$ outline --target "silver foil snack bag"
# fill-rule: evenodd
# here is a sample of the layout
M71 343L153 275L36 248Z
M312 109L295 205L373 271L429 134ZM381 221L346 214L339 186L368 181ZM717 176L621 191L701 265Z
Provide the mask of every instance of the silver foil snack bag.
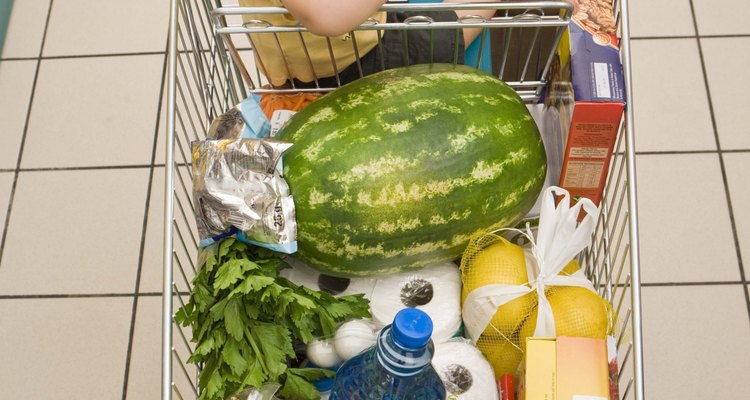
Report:
M277 251L291 253L296 252L296 227L294 203L285 180L281 176L277 167L283 153L291 144L268 139L241 139L237 140L211 140L192 142L193 194L196 220L202 246L208 245L222 237L236 233L239 239Z

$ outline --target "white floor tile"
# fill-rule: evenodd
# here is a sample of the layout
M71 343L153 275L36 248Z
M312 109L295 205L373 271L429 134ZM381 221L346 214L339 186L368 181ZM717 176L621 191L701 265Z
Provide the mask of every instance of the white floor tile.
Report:
M22 164L24 168L49 167L131 165L150 164L151 158L163 61L163 55L135 56L44 60L41 64L34 102L29 125Z
M19 175L0 273L0 294L35 294L132 293L135 286L147 183L147 169L23 172Z
M2 61L0 65L0 91L3 95L0 98L0 138L0 169L14 169L16 166L30 99L37 61Z
M746 280L750 275L750 206L750 186L747 185L750 180L750 153L729 153L724 155L724 159L729 189L733 207L735 226L736 226Z
M161 297L139 297L138 306L134 330L127 390L127 399L137 400L146 399L160 399L161 369Z
M640 228L639 237L641 249L642 282L681 282L736 281L740 278L738 265L727 207L727 203L717 154L690 154L686 155L646 155L637 157L638 208Z
M162 304L162 297L152 296L140 296L133 338L133 343L127 393L127 400L160 399L161 374L161 338L162 326L161 322ZM172 377L179 391L186 399L195 397L192 387L197 383L196 367L186 363L191 353L186 344L186 340L189 346L195 346L190 342L191 336L189 328L183 328L173 325L173 341L172 345L177 353L177 357L173 357L173 373ZM176 299L173 310L177 311L181 304ZM186 375L180 364L185 367Z
M5 220L7 213L14 175L14 172L0 172L0 239L2 234L1 232L4 227Z
M699 35L747 34L750 34L750 7L746 0L693 0Z
M0 351L0 355L4 361L0 365L0 386L3 399L37 399L53 397L61 399L121 399L133 298L72 298L68 299L36 299L0 300Z
M195 218L191 207L192 191L192 183L186 169L181 166L175 178L175 185L177 196L174 205L174 214L176 230L174 232L174 250L177 256L173 258L173 280L181 291L186 290L194 275L194 267L193 263L197 256L197 231L195 227ZM149 217L146 231L140 289L141 292L161 292L163 283L164 247L163 241L164 219L164 168L155 168L149 210ZM183 189L183 181L187 190Z
M747 308L742 287L738 285L667 287L648 287L643 289L643 314L645 377L646 397L652 399L676 399L699 398L734 399L746 398L750 388L750 382L747 378L747 373L750 369L750 343L747 339L750 334Z
M678 36L690 36L695 35L695 31L690 6L690 0L633 0L628 2L630 9L630 19L631 37Z
M662 40L636 40L632 42L632 55L635 129L636 135L636 150L643 151L715 150L716 147L696 39L664 39Z
M169 16L169 2L148 0L130 0L126 1L106 0L93 1L79 0L55 1L51 14L44 52L45 56L100 54L165 51Z
M39 57L41 46L48 11L51 0L19 0L13 2L10 18L2 51L2 58L23 57Z
M750 36L739 38L717 38L701 39L702 46L706 69L720 143L722 150L733 149L750 149L750 126L747 121L747 112L750 108L750 80L741 78L750 64ZM746 22L750 25L750 19Z

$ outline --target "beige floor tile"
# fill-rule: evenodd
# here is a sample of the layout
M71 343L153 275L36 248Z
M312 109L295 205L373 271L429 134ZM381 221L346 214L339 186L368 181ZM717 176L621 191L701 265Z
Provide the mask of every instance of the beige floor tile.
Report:
M55 397L61 399L121 399L132 306L132 298L70 298L66 299L32 299L0 300L0 351L0 356L5 362L0 363L0 396L4 399L31 399Z
M194 268L193 263L196 258L197 231L195 227L195 221L191 206L192 190L190 177L185 168L181 167L178 172L182 178L175 176L175 186L177 193L177 199L174 204L174 213L175 223L174 242L175 258L173 258L173 281L181 292L188 289L188 284L194 275ZM163 261L164 185L164 168L155 168L144 248L143 264L141 272L140 292L161 292L163 283Z
M631 35L633 37L674 36L686 36L695 35L695 31L690 6L690 0L633 0L628 2L630 7Z
M724 155L724 159L730 194L732 201L734 216L745 273L746 278L750 277L750 206L750 188L747 183L750 182L750 153L730 153Z
M11 14L2 51L2 58L21 57L38 57L39 55L48 11L51 0L20 0L13 3Z
M746 398L750 388L750 382L747 378L747 373L750 369L750 348L747 307L742 287L738 285L719 286L648 287L643 289L643 308L645 383L647 399L679 399L696 398L739 399Z
M3 95L0 98L0 138L0 169L14 169L16 165L28 109L37 61L2 61L0 65L0 91Z
M0 172L0 230L3 229L7 212L9 200L11 192L14 176L14 172ZM0 233L1 238L2 233Z
M24 172L19 175L0 273L0 294L35 294L130 293L134 291L147 187L147 169L118 169L112 170Z
M161 335L162 329L161 320L162 306L161 297L153 296L140 296L133 339L133 343L127 393L127 400L158 399L160 395L161 375ZM188 328L173 327L173 345L180 359L173 358L173 379L181 393L187 398L194 393L190 387L197 382L195 368L191 365L183 364L189 375L188 379L180 364L186 361L190 354L188 347L191 336ZM175 301L174 311L176 312L180 303ZM184 329L182 335L177 329Z
M701 39L706 69L720 143L721 149L750 149L750 131L748 127L746 115L750 107L750 99L747 94L750 93L750 80L737 78L743 74L750 62L750 36L740 38L719 38Z
M22 163L24 168L43 167L99 166L149 164L151 159L163 59L160 55L148 56L107 57L97 58L44 60L41 65Z
M647 151L715 150L716 148L696 40L692 39L666 39L664 40L636 40L632 42L632 54L635 128L636 136L636 150Z
M699 35L747 34L750 34L750 8L746 0L693 0Z
M166 47L166 38L169 16L169 2L146 0L130 0L125 2L113 0L88 1L82 0L55 1L51 14L44 52L45 56L98 54L164 51Z
M161 369L161 297L145 297L141 296L138 301L138 307L133 336L133 345L131 353L131 357L127 391L127 399L139 400L144 399L160 399Z
M676 282L737 281L740 277L718 157L716 154L690 154L686 155L646 155L637 157L638 208L639 212L642 282Z

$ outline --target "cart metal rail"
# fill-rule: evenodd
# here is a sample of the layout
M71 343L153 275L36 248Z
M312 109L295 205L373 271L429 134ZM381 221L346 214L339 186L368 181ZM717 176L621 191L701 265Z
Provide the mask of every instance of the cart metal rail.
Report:
M308 91L323 92L333 90L340 84L324 84L316 78L312 87L299 88L293 83L281 86L271 86L262 74L263 65L253 56L253 43L261 35L297 34L301 38L305 28L298 26L274 26L264 20L263 16L287 13L285 9L276 7L244 8L236 6L237 0L171 0L169 31L165 197L162 344L162 399L198 399L197 367L186 363L193 349L190 332L175 324L173 318L174 311L186 303L191 291L190 280L195 273L198 244L193 214L190 142L204 138L213 119L252 93L267 93ZM644 381L638 234L631 73L627 0L614 0L621 57L624 70L627 103L601 206L602 211L590 246L578 258L601 295L613 304L621 321L617 334L620 399L644 400ZM404 36L413 29L453 29L457 36L462 29L473 28L499 33L502 40L490 50L481 34L479 57L492 57L493 70L529 103L537 102L547 81L557 43L571 19L573 7L566 1L522 1L495 3L449 3L385 4L380 11L397 12L411 11L417 15L400 22L386 23L369 20L350 33L357 56L356 34L366 31L376 31L380 37L386 31L400 31ZM495 17L486 19L470 15L455 21L439 22L419 16L419 11L495 9Z

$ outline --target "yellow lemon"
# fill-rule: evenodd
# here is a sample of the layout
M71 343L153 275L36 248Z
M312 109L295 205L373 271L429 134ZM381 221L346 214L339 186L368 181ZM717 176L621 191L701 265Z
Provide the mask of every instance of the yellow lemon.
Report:
M604 338L611 333L613 326L613 316L612 309L608 302L595 293L585 288L575 287L556 286L548 288L545 292L549 301L554 316L555 326L557 336L564 336L598 338ZM533 337L536 326L538 311L536 307L519 331L519 339L522 349L525 353L525 342L527 337Z
M523 285L528 283L528 276L523 248L501 239L499 241L481 250L472 258L466 261L467 268L464 272L464 283L462 291L462 303L470 292L479 287L492 284ZM514 333L526 318L536 302L535 296L528 294L502 305L498 308L491 321L491 326L487 328L486 333L494 332L508 337Z
M493 368L496 378L498 378L507 373L515 374L518 367L522 360L523 354L518 345L498 335L484 333L477 342L477 347L484 355Z

